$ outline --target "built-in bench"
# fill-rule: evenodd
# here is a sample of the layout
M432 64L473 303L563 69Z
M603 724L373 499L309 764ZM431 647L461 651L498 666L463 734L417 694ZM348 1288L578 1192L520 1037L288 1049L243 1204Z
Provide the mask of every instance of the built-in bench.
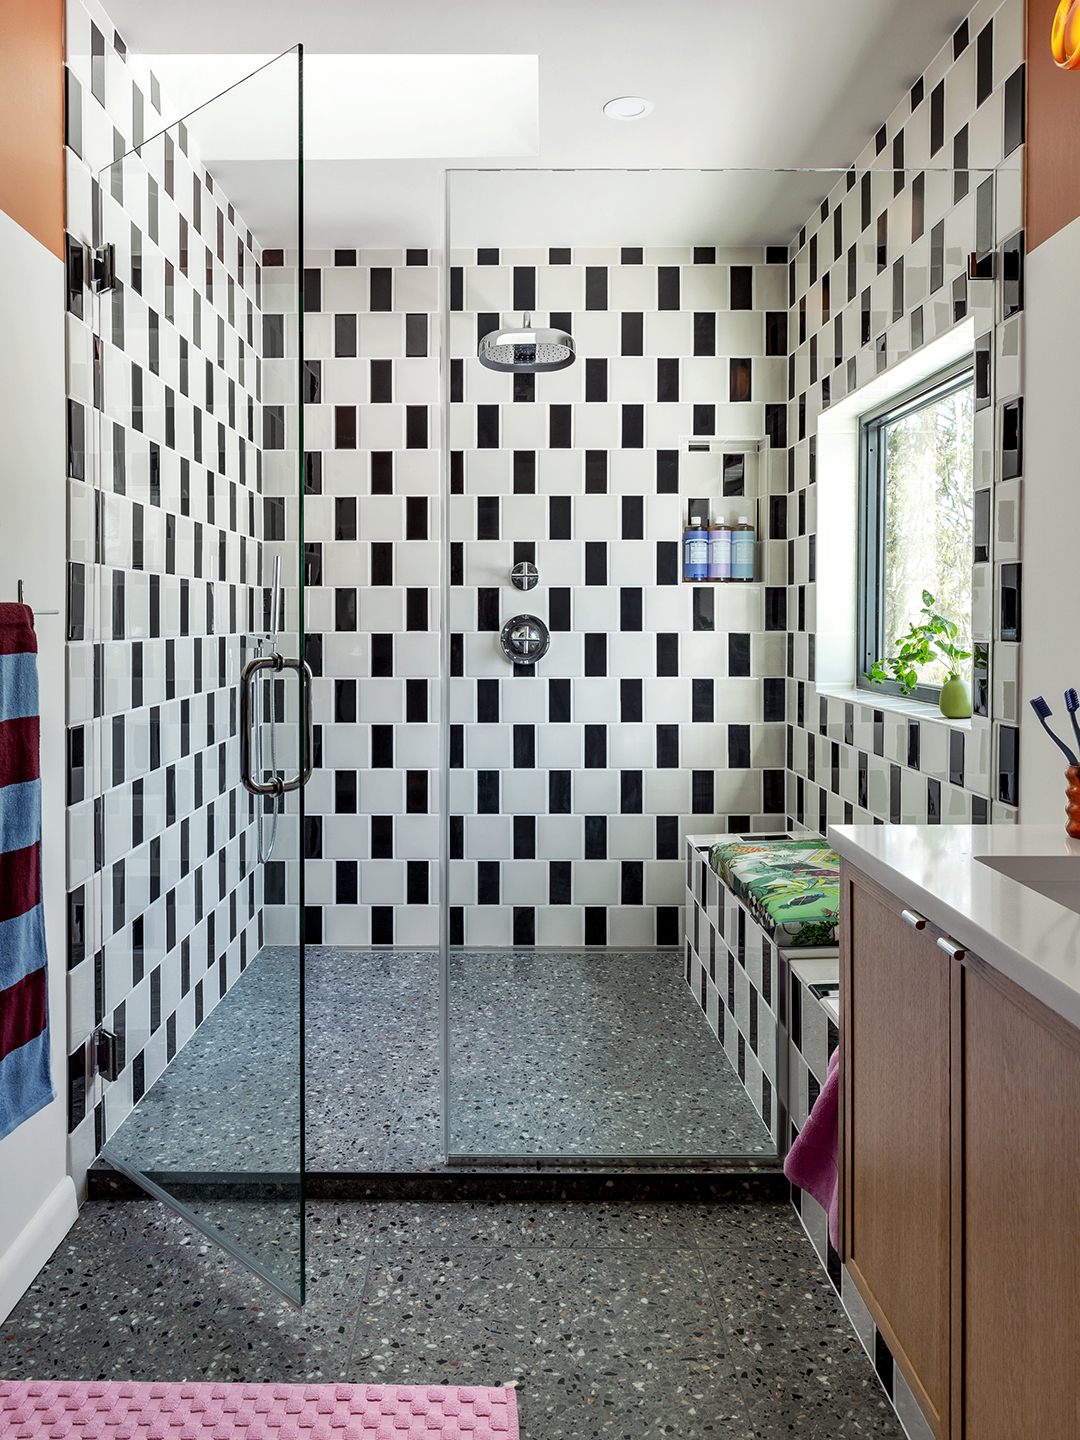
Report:
M790 1146L789 1062L792 964L818 961L830 964L838 975L838 948L835 943L819 946L778 944L778 933L768 934L750 907L761 913L760 902L745 889L740 896L715 871L709 859L716 847L808 838L786 834L762 836L723 834L687 836L685 978L782 1157Z

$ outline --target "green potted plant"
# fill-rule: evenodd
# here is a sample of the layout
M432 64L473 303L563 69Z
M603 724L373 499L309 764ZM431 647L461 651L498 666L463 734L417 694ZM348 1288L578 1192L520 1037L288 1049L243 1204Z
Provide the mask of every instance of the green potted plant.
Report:
M922 612L926 620L913 622L906 636L901 637L899 654L874 661L869 678L875 684L895 679L905 695L912 694L918 683L918 667L938 660L945 668L949 676L940 691L939 706L942 714L948 718L967 718L972 714L970 686L959 674L961 663L970 659L970 652L962 651L955 642L958 631L956 623L937 613L933 595L924 589Z

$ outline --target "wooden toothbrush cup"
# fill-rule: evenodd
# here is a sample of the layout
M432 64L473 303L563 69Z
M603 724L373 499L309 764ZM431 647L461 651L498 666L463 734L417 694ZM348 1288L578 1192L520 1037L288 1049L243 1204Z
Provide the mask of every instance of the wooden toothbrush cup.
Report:
M1080 838L1080 766L1071 765L1066 768L1066 833L1073 838Z

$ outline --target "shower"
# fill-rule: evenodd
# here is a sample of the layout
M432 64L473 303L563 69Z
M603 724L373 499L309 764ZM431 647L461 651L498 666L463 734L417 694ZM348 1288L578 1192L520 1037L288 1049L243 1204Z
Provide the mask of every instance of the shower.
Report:
M478 355L480 363L490 370L507 373L548 373L568 368L576 359L575 342L570 334L558 328L535 328L530 325L530 314L523 311L523 326L519 329L507 329L490 332L479 342Z

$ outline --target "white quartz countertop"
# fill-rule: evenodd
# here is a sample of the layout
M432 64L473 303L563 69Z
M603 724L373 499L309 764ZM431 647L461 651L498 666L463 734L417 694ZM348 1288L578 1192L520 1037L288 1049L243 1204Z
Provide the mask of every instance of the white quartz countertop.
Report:
M1060 826L893 826L848 825L829 827L829 841L838 854L975 954L1080 1029L1080 841L1072 841Z

